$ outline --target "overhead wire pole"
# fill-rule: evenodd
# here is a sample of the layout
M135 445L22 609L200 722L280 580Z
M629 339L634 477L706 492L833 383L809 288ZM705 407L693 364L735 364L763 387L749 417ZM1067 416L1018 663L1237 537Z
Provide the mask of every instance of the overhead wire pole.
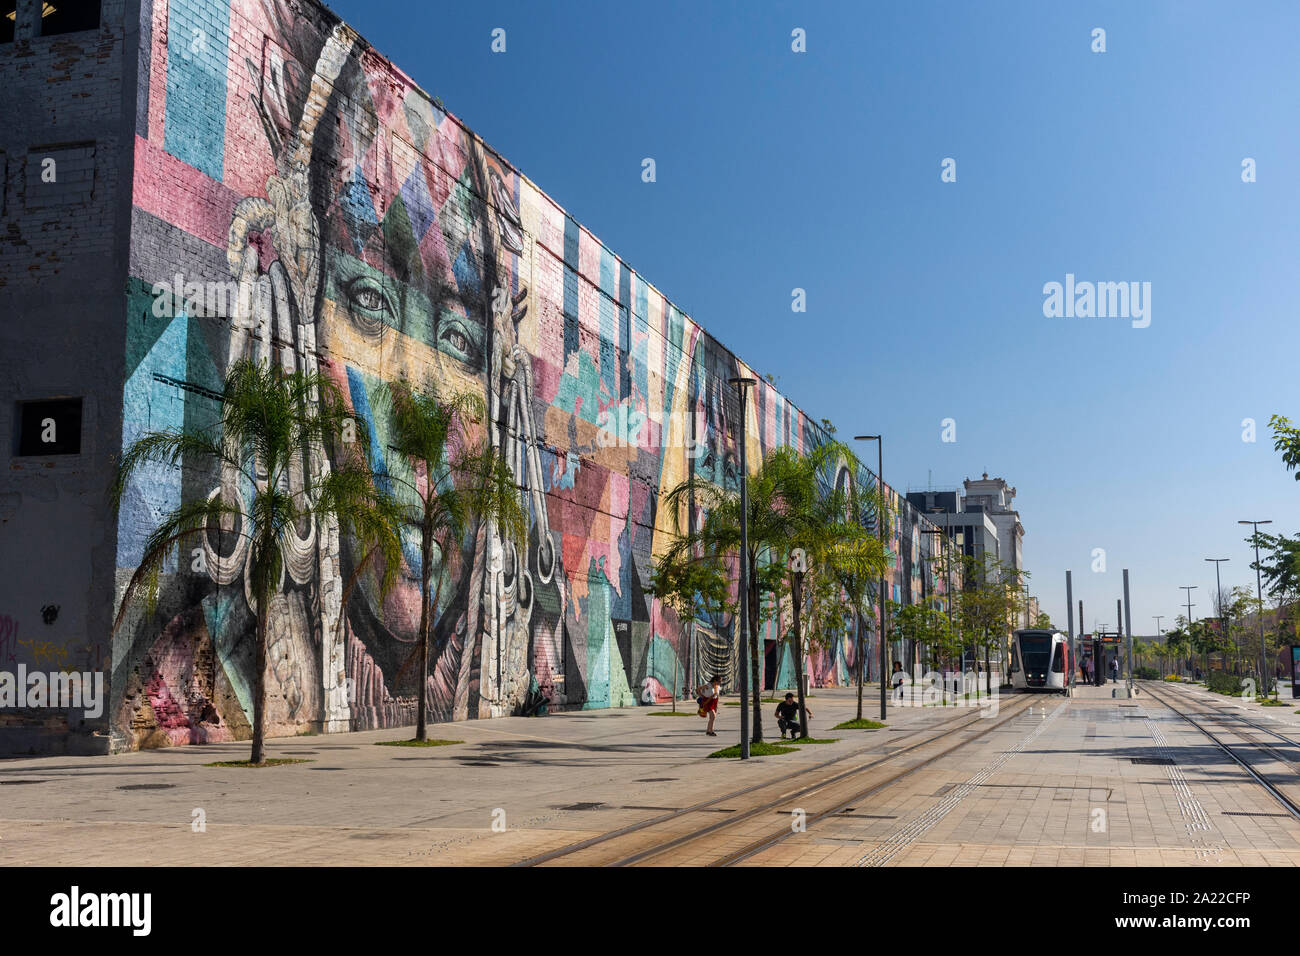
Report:
M1262 524L1272 524L1271 519L1260 521L1239 521L1238 523L1244 525L1248 524L1253 526L1253 537L1255 553L1255 567L1257 574L1257 613L1260 642L1260 680L1264 685L1266 694L1268 687L1268 680L1266 674L1266 654L1263 621L1262 585L1260 572L1258 526Z
M1072 693L1075 685L1075 674L1078 668L1078 650L1075 645L1074 630L1074 620L1071 571L1066 570L1067 624L1070 653L1070 671L1068 681L1068 685Z
M1222 599L1222 593L1220 575L1220 563L1231 560L1226 558L1217 559L1213 558L1204 558L1205 561L1215 563L1216 573L1216 589L1214 599L1214 606L1216 614L1223 622L1223 634L1225 638L1229 636L1229 631L1226 614L1225 615ZM1238 659L1240 654L1238 651Z
M1193 622L1192 617L1192 609L1195 605L1190 600L1191 594L1191 590L1197 589L1197 586L1181 586L1179 587L1187 592L1187 600L1185 604L1187 611L1187 620L1188 632L1189 638L1191 633L1191 626ZM1189 650L1192 650L1190 643L1189 644Z
M1157 640L1163 636L1162 632L1161 623L1164 615L1153 615L1153 617L1157 622ZM1167 660L1167 654L1162 649L1161 658L1163 660Z
M1128 677L1127 686L1128 698L1132 698L1134 694L1133 665L1133 637L1131 625L1131 607L1129 585L1129 569L1123 569L1124 615L1124 628L1127 635L1128 657Z
M882 723L886 718L886 660L887 650L885 636L887 632L885 615L886 590L885 577L882 572L879 590L878 634L880 649L879 655L880 683L880 715ZM876 475L877 498L876 523L882 548L885 541L884 523L883 440L881 435L854 436L858 441L873 440L877 442L878 450L878 467ZM861 684L861 675L862 663L859 667L859 679Z
M740 759L748 759L750 755L749 728L749 673L751 664L748 602L749 592L748 541L748 517L746 426L746 388L756 383L756 379L741 377L730 378L729 382L737 386L740 405L739 433L741 486L740 610L742 656L740 670L741 715L740 740Z

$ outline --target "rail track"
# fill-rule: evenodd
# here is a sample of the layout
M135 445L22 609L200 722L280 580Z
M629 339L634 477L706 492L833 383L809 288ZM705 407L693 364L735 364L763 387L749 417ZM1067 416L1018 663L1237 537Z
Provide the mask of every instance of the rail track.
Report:
M1175 705L1173 694L1163 687L1157 692L1155 682L1142 682L1143 690L1153 699L1196 728L1262 787L1296 820L1300 820L1300 762L1278 750L1276 746L1257 739L1250 739L1252 733L1265 734L1294 746L1300 746L1298 742L1243 716L1223 714L1213 710L1195 710ZM1274 762L1286 765L1293 780L1289 781L1279 780L1276 775L1266 774L1248 758L1251 753L1270 755ZM1221 725L1217 734L1207 727L1207 722ZM1226 740L1224 736L1235 736L1241 739L1238 745ZM1185 705L1188 701L1184 699L1177 702Z
M674 863L714 866L732 866L793 836L791 811L803 810L805 828L857 806L860 802L1002 726L1043 701L1036 694L1001 697L996 718L970 709L934 725L909 732L897 742L912 741L887 754L867 756L861 752L833 759L681 809L668 812L550 852L519 861L515 866L573 865L588 866L670 865ZM779 825L772 819L781 814Z

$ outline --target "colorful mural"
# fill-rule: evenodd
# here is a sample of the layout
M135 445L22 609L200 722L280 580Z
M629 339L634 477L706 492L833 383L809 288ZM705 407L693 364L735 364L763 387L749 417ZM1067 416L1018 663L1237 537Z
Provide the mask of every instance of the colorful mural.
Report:
M372 728L413 723L417 693L426 693L434 719L449 720L660 702L735 657L730 618L683 624L644 593L653 560L671 531L660 496L691 473L732 485L739 479L738 405L727 378L752 372L396 68L322 7L283 0L156 0L149 13L148 116L136 141L124 443L158 427L214 422L223 375L237 358L252 357L325 373L336 381L371 435L376 463L401 474L405 464L386 459L389 424L373 399L379 383L399 378L482 394L490 411L490 440L507 454L530 518L527 548L518 552L489 524L466 538L458 553L437 556L450 580L435 615L430 676L421 688L413 672L415 634L420 615L418 539L408 538L399 586L383 599L365 575L345 606L342 593L360 557L330 525L302 527L285 547L285 577L271 614L268 728L271 733ZM117 638L114 655L115 747L144 747L245 737L251 712L252 617L244 585L246 554L217 535L203 544L202 572L181 557L155 615L137 615ZM146 474L132 487L120 520L119 577L130 575L152 520L186 496L244 494L234 474L209 474L198 465ZM750 463L780 444L806 450L823 432L774 388L761 382L746 413ZM853 641L817 654L809 668L817 684L847 682L853 666ZM309 488L330 461L306 455L294 488ZM786 681L788 655L773 648L768 667L773 681ZM894 578L909 594L919 553Z

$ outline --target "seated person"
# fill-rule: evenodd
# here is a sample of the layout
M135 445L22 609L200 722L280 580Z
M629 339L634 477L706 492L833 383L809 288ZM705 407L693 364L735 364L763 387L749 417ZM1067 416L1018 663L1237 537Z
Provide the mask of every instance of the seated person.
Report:
M787 693L783 702L777 705L775 713L781 732L782 739L785 739L788 730L791 738L799 736L801 725L799 717L799 706L793 693ZM814 715L811 710L805 704L805 713L810 720Z

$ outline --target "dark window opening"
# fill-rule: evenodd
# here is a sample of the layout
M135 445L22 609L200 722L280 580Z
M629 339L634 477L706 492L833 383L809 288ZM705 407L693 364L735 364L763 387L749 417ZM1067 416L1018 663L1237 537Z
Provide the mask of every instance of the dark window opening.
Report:
M48 36L81 31L98 29L100 24L100 0L42 0L40 36Z
M20 402L18 408L17 456L32 456L75 455L80 453L82 406L82 397Z
M15 38L17 0L0 0L0 43L6 43L13 42Z

